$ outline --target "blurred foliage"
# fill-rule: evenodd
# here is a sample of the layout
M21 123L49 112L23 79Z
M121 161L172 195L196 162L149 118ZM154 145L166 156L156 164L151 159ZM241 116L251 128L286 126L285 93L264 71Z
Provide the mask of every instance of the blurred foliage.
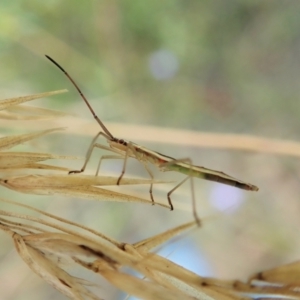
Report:
M91 0L82 2L50 0L45 2L33 0L1 1L0 8L0 86L1 98L25 95L65 88L70 89L68 94L37 102L49 108L73 112L94 122L88 110L67 78L43 56L47 53L63 66L77 82L104 123L111 121L138 125L146 125L227 133L239 133L280 139L299 140L300 87L298 83L300 76L300 2L295 0L236 0L192 1L188 0L142 1ZM223 171L260 187L258 194L243 193L240 198L246 201L233 212L222 211L223 219L210 221L209 225L195 235L192 243L205 258L216 276L228 278L247 278L251 272L264 269L299 258L299 179L300 173L297 159L256 153L245 153L177 147L157 144L149 147L175 157L191 157L196 164ZM128 242L138 237L143 238L158 231L158 227L170 228L176 222L181 222L182 211L160 212L157 207L146 210L133 207L126 209L118 204L99 207L98 203L80 203L59 203L59 211L91 226L104 227ZM236 194L197 180L197 197L199 201L200 214L213 214L211 202L216 189L224 198L234 198ZM77 138L62 140L56 152L71 155L84 155L89 139ZM52 203L53 210L58 208Z
M42 3L35 1L17 1L2 3L0 13L1 87L17 89L46 89L70 86L68 82L41 57L44 53L52 56L72 74L90 98L97 98L102 118L166 126L208 130L259 133L269 136L296 138L299 130L297 116L299 109L297 98L299 94L299 61L298 57L300 20L298 16L299 1L220 1L88 1L76 4L72 1L49 1ZM175 56L179 68L173 76L164 80L155 80L149 69L149 60L152 54L160 50L165 50ZM78 99L74 91L74 97L67 97L66 102ZM109 99L101 100L104 96Z

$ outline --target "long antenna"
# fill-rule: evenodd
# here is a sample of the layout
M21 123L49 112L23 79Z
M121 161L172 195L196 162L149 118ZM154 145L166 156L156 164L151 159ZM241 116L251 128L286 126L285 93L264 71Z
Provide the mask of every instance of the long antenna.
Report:
M96 120L107 135L112 139L114 139L113 135L112 135L103 123L96 114L86 98L76 83L68 73L55 61L50 57L47 55L45 55L47 59L48 59L54 64L65 74L75 87L79 93L82 98L85 102L91 112L93 116Z

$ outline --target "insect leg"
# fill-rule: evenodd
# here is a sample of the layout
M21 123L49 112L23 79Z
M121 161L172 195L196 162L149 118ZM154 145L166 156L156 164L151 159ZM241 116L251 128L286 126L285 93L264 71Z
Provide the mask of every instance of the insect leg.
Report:
M102 132L99 132L93 139L91 142L86 154L85 161L81 169L79 170L75 170L69 171L69 174L76 173L80 173L84 172L85 169L89 160L90 160L91 155L95 147L96 148L101 148L107 150L115 152L112 149L106 146L96 143L96 141L100 135L104 136L106 139L106 135Z
M100 168L102 161L102 160L107 159L123 159L125 158L120 155L105 155L101 157L98 164L95 176L98 176ZM99 147L100 145L99 143L98 146L99 144L98 148L101 148L107 150L112 151L112 149L108 147L106 148ZM103 146L102 144L101 146ZM108 148L110 149L107 149Z
M189 170L190 174L183 180L178 184L171 190L169 191L167 195L169 203L171 207L171 210L173 210L173 206L171 200L171 194L178 188L183 184L189 179L190 179L191 187L192 203L193 215L199 227L201 224L201 222L198 216L196 208L196 204L194 186L194 179L191 175L192 169L192 162L190 158L186 158L184 159L175 159L170 161L166 163L161 164L160 167L165 166L172 165L180 162L184 162L189 164L190 166Z
M132 156L136 158L139 162L143 164L144 167L148 173L151 179L153 180L154 177L146 162L142 161L139 158L139 156L136 150L134 145L130 142L128 142L126 152L124 158L124 162L122 172L118 180L117 184L119 185L122 178L125 172L126 167L127 159L129 155L129 149L132 153ZM153 191L152 193L153 187L153 182L152 184L151 182L149 191L151 200L153 205L154 205L155 202L153 196Z
M122 170L117 182L117 185L120 185L120 182L125 173L127 163L128 155L129 157L128 153L129 147L127 147L126 150L124 157L124 160Z
M147 163L144 162L143 165L146 170L151 178L152 181L154 178L153 174L152 173L147 164ZM153 196L153 191L152 193L153 187L153 182L151 182L149 192L152 203L153 206L155 203Z

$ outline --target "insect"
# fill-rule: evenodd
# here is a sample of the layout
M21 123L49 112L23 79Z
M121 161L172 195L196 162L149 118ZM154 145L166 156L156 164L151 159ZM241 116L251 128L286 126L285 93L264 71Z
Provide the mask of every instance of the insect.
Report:
M80 173L84 171L92 153L94 148L99 148L116 153L118 155L106 155L101 157L98 165L96 175L98 174L102 160L105 159L122 159L124 160L121 174L117 181L117 185L119 185L125 173L128 156L136 159L141 163L142 163L152 180L154 177L148 165L149 163L157 166L162 171L177 171L188 176L180 182L171 190L167 193L168 202L172 211L173 209L173 205L171 199L171 194L185 182L189 179L191 180L192 201L194 217L198 224L200 224L200 220L197 214L194 191L193 177L218 182L238 188L251 191L258 191L258 187L234 178L222 172L213 170L200 166L192 165L191 159L183 159L179 160L148 149L135 143L114 137L99 118L78 86L69 74L55 61L50 57L46 55L46 57L64 73L72 83L77 90L89 109L93 116L100 126L103 131L100 131L94 138L91 143L86 155L86 159L81 170L70 171L69 173ZM106 140L109 146L97 143L96 142L99 136L103 136ZM151 199L154 205L154 200L152 191L153 187L153 183L151 183L149 191Z

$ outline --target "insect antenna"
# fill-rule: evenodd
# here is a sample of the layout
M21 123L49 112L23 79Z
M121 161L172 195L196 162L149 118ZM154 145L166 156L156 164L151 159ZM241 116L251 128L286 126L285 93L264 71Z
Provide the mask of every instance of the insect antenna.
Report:
M96 114L86 98L76 83L68 73L55 61L52 58L47 55L45 55L47 59L48 59L60 69L68 78L72 83L77 90L84 101L88 107L93 116L98 123L106 134L107 134L109 138L114 139L113 135L112 135L103 123Z

